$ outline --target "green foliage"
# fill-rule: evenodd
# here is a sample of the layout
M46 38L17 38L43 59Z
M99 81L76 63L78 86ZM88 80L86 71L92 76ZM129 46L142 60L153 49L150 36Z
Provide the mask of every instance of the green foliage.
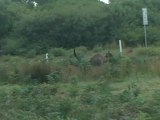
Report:
M4 81L8 80L9 78L8 79L9 74L6 66L2 64L0 64L0 80L1 82Z
M140 93L140 89L139 88L135 83L131 83L128 87L128 89L124 91L123 92L120 96L120 100L123 102L128 102L136 98L137 98Z
M107 43L117 42L117 40L122 39L127 46L135 46L139 44L143 45L144 34L143 34L141 9L143 6L143 1L134 0L134 1L127 0L115 1L111 1L111 4L107 5L95 0L80 0L82 1L68 0L65 1L61 0L45 0L37 0L38 4L38 7L34 9L34 8L23 0L1 0L0 9L1 7L0 18L1 22L0 25L1 29L0 31L1 37L0 43L5 45L3 49L12 54L22 54L26 53L32 56L32 50L34 50L38 53L45 53L49 48L54 47L60 47L71 48L82 45L92 49L95 46L103 45ZM154 7L160 2L158 0L150 1L145 2L149 12L148 17L150 26L148 26L148 36L149 44L157 44L159 40L159 26L158 28L160 18L158 14L158 7ZM64 53L58 53L61 55ZM27 53L31 50L31 52ZM38 46L39 48L35 47Z
M22 48L25 43L23 43L24 41L20 39L14 38L8 38L3 40L5 41L4 46L3 48L4 48L6 53L14 55L17 54L21 54L23 53L19 51L19 48Z
M56 57L65 56L66 52L65 53L65 49L61 48L54 48L53 50L52 48L50 52Z
M94 104L94 92L86 90L87 91L84 91L81 95L80 99L83 105L84 104L90 105Z
M62 76L61 72L57 71L55 71L53 72L48 75L47 74L47 79L49 83L54 83L62 81Z
M9 11L5 8L7 4L8 3L3 2L5 1L0 1L0 10L1 8L0 15L0 22L1 20L0 25L0 29L1 27L0 32L1 35L0 40L3 36L4 38L4 35L10 34L9 33L11 30L12 26L13 22L12 24L13 21L11 19L11 12Z
M150 116L149 118L149 115L146 113L140 112L135 120L152 120Z
M103 50L104 49L100 46L95 46L93 50L95 52L102 52Z
M34 49L30 50L27 52L27 53L26 57L31 58L35 57L37 53L38 52Z
M51 68L49 64L45 63L36 63L26 68L24 68L25 73L28 77L29 74L31 76L31 80L34 82L41 83L48 82L48 80L51 80L46 77L48 76L47 75L51 74ZM50 78L52 76L48 77Z
M149 47L147 48L141 48L137 49L137 55L144 56L160 56L159 49L160 48L153 47Z
M21 77L19 71L20 70L15 69L9 76L10 82L12 83L16 83L20 82Z
M8 88L10 88L6 91L4 90L0 92L0 109L1 119L8 120L6 119L15 120L27 120L31 119L38 120L44 120L47 118L51 119L52 118L56 118L52 115L55 113L55 115L58 108L58 106L53 102L52 104L51 100L56 101L55 99L48 99L49 97L53 97L56 93L57 92L57 88L55 86L51 85L43 84L44 85L36 86L25 86L27 87L14 86L11 88L8 87L10 86L4 86ZM7 109L4 109L5 108Z
M123 39L126 44L131 45L135 45L142 43L143 35L143 29L141 29L141 12L142 1L135 1L134 3L128 0L124 0L120 2L114 1L109 5L105 5L95 0L89 1L81 0L83 1L66 0L68 1L58 0L54 1L48 0L47 1L39 0L37 1L39 4L37 8L29 7L27 3L17 0L8 0L8 2L1 4L2 11L1 9L2 28L4 28L1 34L7 35L7 38L16 38L12 41L16 41L16 39L25 38L21 40L22 44L27 42L28 46L24 46L27 50L33 46L40 46L44 50L48 49L52 47L62 47L69 48L82 45L89 47L92 47L96 45L100 45L114 40ZM151 41L149 42L154 43L158 41L157 32L155 36L151 33L158 30L158 28L153 25L159 24L158 19L160 18L156 17L155 19L151 18L151 23L153 26L149 26L149 32ZM148 2L147 5L151 6L150 11L150 16L158 16L152 11L156 11L156 9L151 9L156 2ZM7 10L3 9L7 6ZM12 34L8 34L9 31ZM51 10L54 9L54 12ZM20 6L18 10L18 6ZM8 52L12 52L11 50ZM5 40L2 41L5 42Z
M15 55L24 55L28 58L22 59L20 57L0 56L0 82L11 85L0 86L0 119L5 120L107 120L160 120L160 91L156 90L150 101L145 100L151 97L145 96L146 92L150 95L155 88L146 87L142 92L144 86L138 87L136 82L129 84L128 89L124 87L116 91L112 90L110 86L118 81L118 85L126 79L124 78L129 78L131 74L135 75L140 74L155 77L160 76L160 64L159 59L160 55L159 48L155 47L143 48L138 48L132 56L114 56L111 61L99 67L90 66L88 60L92 55L86 49L92 47L94 52L103 52L103 47L98 47L113 42L118 43L117 40L122 39L126 46L135 46L144 44L144 40L141 10L144 5L143 0L113 0L110 5L106 5L96 0L36 0L39 4L35 10L31 4L26 4L25 0L0 0L0 49L4 50L6 54ZM159 27L160 23L159 6L160 0L145 0L148 10L149 26L147 26L147 30L149 45L159 45L160 31ZM38 54L45 54L50 48L55 58L49 63L45 63L37 58L33 59ZM86 47L78 47L78 52L81 62L77 61L73 55L73 50L68 57L65 48L72 48L81 45ZM54 70L52 68L55 64L58 69ZM31 83L28 87L24 82ZM23 84L22 86L14 85L19 83ZM59 60L63 57L63 61ZM40 84L33 84L35 83L42 83ZM65 83L61 82L65 80Z
M87 76L85 76L84 70L77 66L70 65L66 66L57 65L59 69L55 68L53 69L49 66L53 66L54 63L35 63L39 57L34 59L29 59L25 60L20 57L12 57L4 56L0 58L0 60L5 64L4 67L1 63L0 68L5 72L0 73L4 79L9 72L9 77L10 81L6 79L6 84L8 83L11 85L0 85L0 111L1 119L6 120L33 120L74 120L107 120L116 119L139 120L149 120L153 119L158 120L159 118L159 91L157 91L149 101L145 91L147 91L147 95L155 91L153 91L150 93L146 90L152 90L152 88L141 86L141 81L135 80L134 78L132 82L125 76L131 72L134 72L129 69L132 64L139 66L139 61L136 61L127 56L114 58L115 59L114 63L107 63L103 66L97 67L90 66L90 68L88 71ZM92 75L98 72L102 72L101 75L97 75L97 79ZM26 80L30 84L16 85L19 83L23 84L21 83ZM112 79L123 79L123 81L115 81ZM82 75L86 77L86 80L81 77ZM112 74L107 70L111 70L113 72ZM40 83L42 84L33 84L34 82ZM147 80L144 80L144 83L147 84ZM69 78L67 79L67 74L69 74ZM107 77L107 74L110 74L110 77ZM86 53L91 54L88 50ZM25 62L30 64L24 65ZM92 72L93 68L96 72ZM114 73L112 69L116 69ZM127 69L129 73L125 73ZM60 59L58 56L56 60ZM135 70L140 68L134 68ZM120 69L116 71L119 67ZM60 82L64 80L67 81ZM22 65L22 61L24 62Z
M59 106L59 108L61 112L61 115L65 120L72 109L72 105L73 105L71 102L71 100L67 99L62 100L64 101L60 101Z
M155 120L158 120L160 117L160 111L159 113L160 106L159 102L160 98L160 91L158 90L154 92L156 93L153 94L153 98L151 102L150 100L150 103L147 105L149 106L146 111L144 110L147 114L151 115L151 118Z

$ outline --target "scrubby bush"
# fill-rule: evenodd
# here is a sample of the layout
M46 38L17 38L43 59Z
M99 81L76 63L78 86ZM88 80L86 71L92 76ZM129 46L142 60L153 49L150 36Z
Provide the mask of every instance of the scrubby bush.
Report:
M37 51L35 49L31 49L33 50L29 50L26 54L26 57L31 58L35 57L37 55Z
M69 93L70 97L73 98L77 96L78 96L79 89L78 86L72 86L71 88L70 86Z
M82 120L94 120L95 118L95 114L97 111L91 107L87 105L86 106L84 105L80 105L82 106L78 106L75 110L75 111L74 115L75 119Z
M159 120L160 118L160 110L159 112L160 106L160 101L159 103L160 97L160 91L159 90L155 91L155 93L153 95L153 99L146 105L149 106L145 109L143 109L144 112L151 116L152 120Z
M3 80L3 82L7 80L8 80L9 72L5 65L1 64L0 65L0 81L2 82Z
M136 98L137 98L140 93L140 89L139 88L135 83L130 83L132 84L128 85L128 89L123 91L122 95L121 93L119 99L123 102L128 102Z
M115 56L115 57L110 60L110 62L108 62L102 66L101 67L91 69L91 71L93 71L95 69L95 72L92 72L94 76L95 75L100 76L105 76L105 78L110 79L119 79L129 76L129 74L132 72L130 72L132 69L132 60L130 58L126 57Z
M69 94L71 98L77 97L79 93L79 85L78 87L79 80L78 82L79 78L78 76L71 76L69 82L71 86L70 85L68 92L69 90Z
M19 85L13 86L5 86L3 90L1 87L0 94L0 116L1 114L0 119L7 120L44 120L48 119L50 120L55 119L58 115L56 117L56 112L59 112L59 107L57 104L56 99L54 99L55 95L57 92L57 87L52 85L44 84L41 85L37 86L17 86Z
M50 65L46 63L37 63L33 64L29 66L26 68L24 68L24 72L26 75L26 76L30 75L31 79L32 80L38 82L36 83L41 83L48 82L47 75L51 74L52 70Z
M152 118L148 115L150 114L145 113L140 111L135 120L152 120Z
M103 51L103 47L99 46L95 46L93 49L94 52L102 52Z
M6 38L5 41L4 46L4 50L6 54L17 55L21 54L22 56L24 49L22 51L22 49L26 43L24 42L26 41L21 38Z
M13 70L13 72L9 74L9 81L7 81L13 84L20 83L21 79L21 74L19 70L18 69L14 69L16 70Z
M65 49L61 48L55 48L50 50L51 54L52 54L56 57L65 56L66 54Z
M55 71L47 75L47 81L50 83L54 83L62 81L62 73L59 71Z
M149 57L154 56L160 56L160 51L159 53L160 49L156 47L149 47L147 48L139 48L136 50L136 54L140 56L140 57L143 56L149 56L147 57L151 56Z
M73 102L72 104L71 100L67 99L65 99L59 102L59 108L62 118L67 119L67 118L73 107Z
M94 92L89 92L85 91L81 94L80 98L80 102L81 100L82 104L91 105L95 104L94 103Z
M88 52L87 47L83 46L81 46L77 48L78 50L79 51L83 53L87 53Z

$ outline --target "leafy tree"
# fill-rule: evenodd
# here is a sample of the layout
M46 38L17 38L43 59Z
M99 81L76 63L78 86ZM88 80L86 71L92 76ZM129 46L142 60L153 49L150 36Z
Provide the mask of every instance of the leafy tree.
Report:
M142 7L148 7L148 14L149 24L147 28L148 37L150 44L154 44L159 42L159 31L160 31L158 26L160 23L159 7L158 6L160 2L159 0L147 0L144 4L144 0L119 0L121 1L113 0L111 2L111 4L107 5L100 2L96 0L83 0L79 1L71 0L35 0L38 4L38 8L34 8L27 4L25 0L0 0L0 9L1 7L0 16L1 21L0 26L1 42L6 43L5 48L9 49L10 44L15 42L16 46L16 50L19 49L36 49L40 50L45 51L51 47L60 47L71 48L77 46L83 45L88 47L92 47L98 44L103 44L112 42L120 39L124 41L126 45L130 45L131 46L139 44L143 44L144 38L142 19Z
M4 2L0 1L0 10L1 8L0 13L0 22L1 20L0 25L0 39L6 35L9 34L10 31L12 27L12 21L10 19L10 12L6 10L5 6L6 8L6 4Z

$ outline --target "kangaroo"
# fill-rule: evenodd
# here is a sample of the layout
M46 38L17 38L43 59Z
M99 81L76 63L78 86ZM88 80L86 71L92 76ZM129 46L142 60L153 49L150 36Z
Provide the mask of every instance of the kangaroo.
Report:
M106 62L111 60L109 59L113 56L110 52L109 50L106 54L107 55L102 55L98 53L99 54L95 54L93 57L91 57L89 61L91 64L91 65L96 66L100 66L104 64ZM76 59L80 62L80 58L77 56L75 48L74 49L74 55Z
M90 58L90 63L95 66L100 66L104 64L107 60L106 57L100 54L98 54L94 55L94 56Z

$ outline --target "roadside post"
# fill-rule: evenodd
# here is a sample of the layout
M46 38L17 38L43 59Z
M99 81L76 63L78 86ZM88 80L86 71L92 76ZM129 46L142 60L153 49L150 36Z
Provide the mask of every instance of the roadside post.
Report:
M48 64L48 53L46 53L45 56L46 61Z
M147 8L142 8L143 21L144 29L144 33L145 45L146 49L148 47L147 38L147 29L148 21Z
M122 57L122 51L123 53L122 47L122 43L120 39L119 42L120 54Z

